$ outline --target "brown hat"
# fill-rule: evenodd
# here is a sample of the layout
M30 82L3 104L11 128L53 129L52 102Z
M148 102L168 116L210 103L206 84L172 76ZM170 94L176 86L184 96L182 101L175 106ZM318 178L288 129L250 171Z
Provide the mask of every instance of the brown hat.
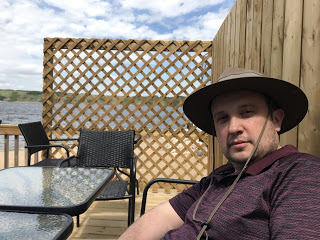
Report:
M259 73L251 70L235 68L227 68L222 74L216 83L214 83L199 90L190 95L185 101L183 107L184 112L189 119L200 129L214 136L216 135L211 110L211 104L214 98L222 94L233 91L244 90L254 91L260 93L273 100L278 107L284 110L285 115L280 132L280 134L285 132L291 129L300 123L306 114L308 109L308 99L302 90L296 86L288 82L273 78L265 77Z

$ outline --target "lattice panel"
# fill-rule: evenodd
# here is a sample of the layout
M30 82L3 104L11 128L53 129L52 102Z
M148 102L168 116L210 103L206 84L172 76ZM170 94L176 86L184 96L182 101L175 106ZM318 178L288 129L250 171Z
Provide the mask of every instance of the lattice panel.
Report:
M142 180L141 186L143 186L152 179L159 177L163 177L185 179L199 180L208 172L204 170L207 169L208 159L207 153L208 151L206 134L203 134L201 138L196 134L192 134L186 139L187 131L184 131L179 134L172 134L168 132L164 134L153 133L146 134L142 131L143 141L146 144L140 144L137 148L135 153L137 154L140 160L139 173ZM168 190L175 184L159 183L151 187L155 190L160 186ZM175 188L181 188L180 191L185 187L177 184Z
M138 176L141 182L146 182L155 177L176 177L188 179L196 179L207 174L208 155L207 146L207 136L193 126L183 113L182 106L184 99L192 92L211 82L211 49L212 43L208 41L176 41L97 39L44 38L44 73L43 106L43 122L47 132L58 138L66 137L71 138L77 137L81 128L105 130L114 130L133 129L144 136L136 149L136 153L139 157ZM63 154L61 151L52 154ZM76 153L76 145L72 153Z

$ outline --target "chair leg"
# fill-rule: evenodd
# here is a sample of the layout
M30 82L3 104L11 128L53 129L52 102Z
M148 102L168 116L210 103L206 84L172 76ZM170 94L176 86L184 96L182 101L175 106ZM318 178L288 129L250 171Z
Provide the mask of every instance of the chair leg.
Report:
M135 205L134 201L135 202L133 198L129 198L128 209L128 227L134 222L135 210Z
M128 207L128 228L131 224L131 216L132 212L131 207L131 198L129 198Z
M80 217L81 216L77 215L77 225L78 229L80 225Z
M131 208L132 211L131 220L131 225L134 221L135 217L135 195L132 199L132 204L131 202L132 206L132 210Z
M137 191L137 195L139 195L139 184L137 179L136 181L136 185Z
M135 214L135 199L133 198L129 198L128 215L128 226L129 226L134 222Z

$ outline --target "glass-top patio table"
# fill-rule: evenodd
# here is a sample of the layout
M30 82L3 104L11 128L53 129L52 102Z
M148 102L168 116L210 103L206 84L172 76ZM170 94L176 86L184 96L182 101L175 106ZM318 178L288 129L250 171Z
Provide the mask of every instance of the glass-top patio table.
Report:
M89 168L78 168L34 167L17 167L5 169L0 171L0 210L20 211L54 213L65 213L76 217L86 211L102 190L112 178L114 174L114 170L109 169Z
M3 240L19 239L20 240L41 240L45 239L48 240L55 240L66 239L72 233L73 225L73 220L71 216L66 214L58 214L36 213L12 212L0 212L0 239Z

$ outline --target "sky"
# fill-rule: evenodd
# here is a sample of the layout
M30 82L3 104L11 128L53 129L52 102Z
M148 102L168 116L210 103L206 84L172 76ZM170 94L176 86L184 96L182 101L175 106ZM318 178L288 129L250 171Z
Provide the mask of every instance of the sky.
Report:
M42 91L43 53L43 39L47 37L76 38L100 38L125 39L172 40L201 40L205 41L212 40L235 2L235 0L0 0L0 89L29 90Z

